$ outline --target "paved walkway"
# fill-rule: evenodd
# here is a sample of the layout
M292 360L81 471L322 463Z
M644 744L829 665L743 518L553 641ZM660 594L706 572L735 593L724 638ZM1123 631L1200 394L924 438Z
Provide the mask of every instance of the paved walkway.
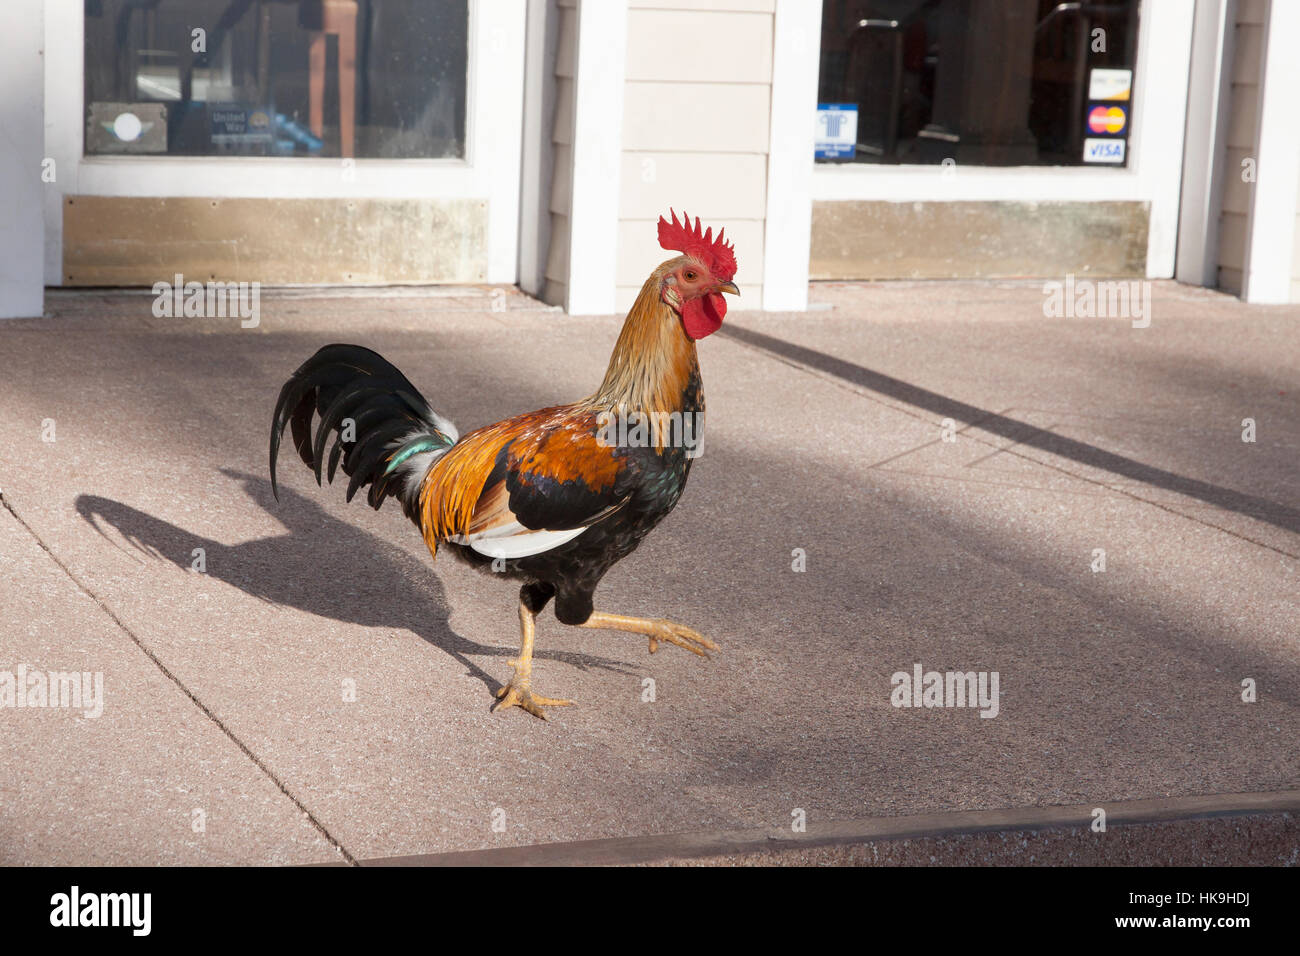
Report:
M382 295L264 294L260 326L241 330L237 320L154 319L147 294L52 293L46 319L0 322L0 671L103 673L103 715L62 708L0 710L0 863L318 863L662 834L787 829L802 810L809 834L865 819L1295 790L1300 782L1300 375L1300 307L1255 308L1207 291L1157 282L1149 329L1121 320L1045 318L1040 283L816 284L806 315L732 313L723 332L700 344L709 410L708 440L678 510L604 581L597 606L687 622L724 647L711 662L670 647L648 657L643 639L540 622L535 682L541 693L578 699L548 722L487 710L517 648L515 588L430 556L395 507L376 513L286 461L278 505L270 496L265 459L270 411L285 376L322 343L353 340L385 353L463 430L527 409L581 397L599 381L620 320L569 318L518 295L463 288ZM999 712L891 706L892 674L922 670L998 672ZM1287 859L1297 834L1294 814L1265 832L1260 859Z

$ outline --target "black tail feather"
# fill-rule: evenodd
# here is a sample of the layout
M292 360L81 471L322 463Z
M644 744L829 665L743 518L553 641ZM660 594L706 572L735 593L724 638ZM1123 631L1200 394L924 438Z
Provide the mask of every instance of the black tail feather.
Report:
M378 509L388 495L398 495L407 514L414 517L415 490L424 473L414 474L417 465L426 467L459 438L454 425L437 415L420 393L398 369L371 349L353 345L335 344L324 347L299 367L282 388L274 410L270 443L270 474L273 493L278 494L276 463L285 426L289 426L296 452L321 484L322 468L331 483L340 464L350 479L346 495L349 502L359 489L370 485L367 501ZM326 464L325 449L332 435L335 439ZM318 415L314 442L311 422Z

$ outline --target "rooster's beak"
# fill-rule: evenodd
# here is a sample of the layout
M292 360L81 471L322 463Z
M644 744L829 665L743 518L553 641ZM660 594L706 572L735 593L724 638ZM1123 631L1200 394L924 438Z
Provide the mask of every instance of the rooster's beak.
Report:
M718 292L724 292L739 296L740 292L734 282L727 281L720 284L716 287Z

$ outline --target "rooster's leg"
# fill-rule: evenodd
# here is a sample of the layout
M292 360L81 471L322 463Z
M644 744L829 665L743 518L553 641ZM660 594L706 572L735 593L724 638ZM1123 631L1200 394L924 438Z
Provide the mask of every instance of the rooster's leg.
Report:
M708 657L707 651L718 651L720 646L694 630L667 620L642 618L596 611L582 626L591 628L612 629L639 633L648 637L650 653L656 653L660 640L675 644L702 656Z
M534 695L531 691L531 675L535 630L535 614L521 601L519 609L521 629L521 650L518 659L510 662L515 667L515 673L508 683L497 692L498 702L494 707L495 711L517 706L539 718L546 719L543 706L564 706L572 704L572 700L547 698Z

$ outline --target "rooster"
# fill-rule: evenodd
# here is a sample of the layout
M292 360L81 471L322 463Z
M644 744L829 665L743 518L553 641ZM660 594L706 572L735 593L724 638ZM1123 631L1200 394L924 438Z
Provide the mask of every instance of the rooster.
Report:
M397 499L436 559L440 547L476 567L522 581L519 599L521 646L511 679L496 693L495 711L515 706L545 720L545 708L574 702L534 694L531 684L536 615L554 598L556 619L567 625L634 632L647 636L651 654L665 641L706 657L719 646L692 629L667 620L642 618L594 610L593 594L609 567L628 554L678 504L702 433L704 398L695 342L719 329L728 309L722 293L739 294L733 244L670 210L671 221L657 221L660 246L683 254L662 263L646 280L625 320L603 380L594 393L578 402L531 411L461 435L451 422L439 415L401 372L378 354L358 345L328 344L305 362L283 386L274 410L270 443L270 476L275 492L277 451L287 425L301 461L332 482L339 464L349 478L347 501L368 485L367 501L377 510L388 496Z

